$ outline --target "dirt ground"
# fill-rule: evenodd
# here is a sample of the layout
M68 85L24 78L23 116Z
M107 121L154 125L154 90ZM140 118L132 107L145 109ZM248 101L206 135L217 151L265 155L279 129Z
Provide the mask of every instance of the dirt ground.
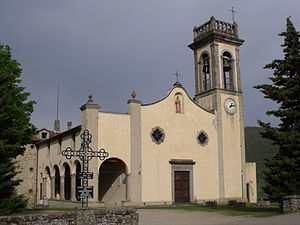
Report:
M300 213L285 214L277 216L269 217L248 217L240 216L236 217L213 213L207 212L193 212L181 210L170 210L148 209L138 209L139 217L139 225L300 225Z

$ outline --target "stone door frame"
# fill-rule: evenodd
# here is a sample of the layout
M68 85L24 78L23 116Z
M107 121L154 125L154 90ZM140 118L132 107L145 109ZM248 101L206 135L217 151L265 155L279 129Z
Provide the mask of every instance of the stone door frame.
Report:
M172 203L175 204L175 171L184 171L189 172L189 187L190 203L194 202L193 201L194 191L193 172L193 166L196 162L192 161L194 160L184 159L172 159L168 162L171 164L171 181L172 199Z

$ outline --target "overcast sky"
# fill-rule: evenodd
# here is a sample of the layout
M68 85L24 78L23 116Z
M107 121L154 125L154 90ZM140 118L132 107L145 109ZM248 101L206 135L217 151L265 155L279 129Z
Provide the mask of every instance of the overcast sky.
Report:
M270 100L265 100L258 90L252 89L254 85L267 82L267 77L272 76L272 71L262 69L264 65L276 58L282 58L282 50L280 46L283 40L277 35L285 29L286 19L289 15L297 30L300 30L300 0L295 0L105 0L0 0L0 43L9 45L12 49L13 57L21 63L23 70L22 79L27 91L31 93L30 99L37 102L31 121L39 128L53 129L53 122L56 117L57 87L60 87L59 119L64 130L68 121L73 121L74 126L80 123L80 112L79 107L87 101L87 95L92 94L96 103L100 104L102 111L127 112L127 101L132 90L136 91L138 99L145 103L160 99L168 92L175 81L174 73L177 69L182 75L179 79L192 98L194 94L194 79L193 52L186 46L193 41L192 28L207 22L213 14L219 20L232 22L230 10L233 5L237 13L235 17L239 27L239 37L246 42L240 47L242 83L244 94L245 126L257 126L257 118L267 122L275 123L274 119L266 116L265 111L275 106Z

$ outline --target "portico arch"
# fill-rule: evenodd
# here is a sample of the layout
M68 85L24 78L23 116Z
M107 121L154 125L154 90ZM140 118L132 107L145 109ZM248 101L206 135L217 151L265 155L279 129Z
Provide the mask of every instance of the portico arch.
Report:
M51 175L49 167L47 166L45 169L45 184L43 184L44 186L44 190L43 197L49 199L51 198ZM40 191L42 191L41 189Z
M123 201L127 201L127 167L125 163L121 160L117 158L109 158L102 163L99 169L99 179L98 183L99 193L99 201L103 202L107 204L119 204Z
M55 179L54 184L54 194L55 194L54 198L56 199L60 199L60 174L59 169L57 165L56 166L55 164L54 169L55 176L54 181Z
M79 201L80 199L78 196L78 192L77 190L80 185L81 187L81 179L79 179L79 176L78 176L81 171L81 163L77 160L74 162L76 167L75 172L76 176L75 185L76 189L75 187L75 195L77 200Z
M71 171L69 166L68 163L65 163L63 164L64 168L64 199L66 200L70 200L71 198Z

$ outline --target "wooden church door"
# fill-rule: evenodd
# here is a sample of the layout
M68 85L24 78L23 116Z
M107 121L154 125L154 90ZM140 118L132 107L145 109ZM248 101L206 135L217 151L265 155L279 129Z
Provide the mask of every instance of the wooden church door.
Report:
M175 203L189 203L190 201L190 175L188 171L176 171L174 172L175 182Z

